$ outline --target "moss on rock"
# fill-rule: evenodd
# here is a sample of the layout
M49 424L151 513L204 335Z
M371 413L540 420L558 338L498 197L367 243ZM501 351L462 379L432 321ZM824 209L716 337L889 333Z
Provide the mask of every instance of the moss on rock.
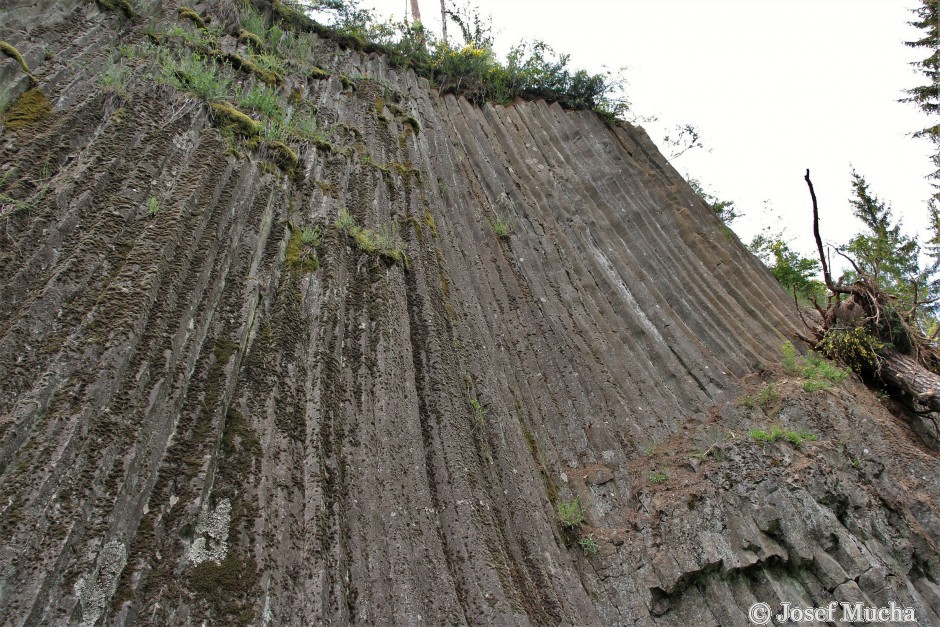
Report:
M291 177L295 174L299 159L295 151L286 144L279 141L268 140L262 144L266 154L280 169Z
M8 130L18 130L42 120L51 112L52 107L46 95L39 88L33 88L22 94L11 107L5 116L4 125Z
M238 33L238 40L243 43L253 45L256 50L262 50L266 47L264 41L256 34L243 29Z
M215 114L220 126L242 136L249 137L255 137L259 135L261 130L260 124L228 102L220 102L210 104Z
M0 50L8 57L16 61L22 69L24 73L31 76L29 68L25 60L16 47L6 41L0 40Z
M130 0L95 0L98 6L106 10L119 13L129 18L134 17L135 13L133 7L129 1Z
M194 10L187 7L180 7L178 10L178 17L181 19L188 19L196 26L201 29L206 29L206 21Z

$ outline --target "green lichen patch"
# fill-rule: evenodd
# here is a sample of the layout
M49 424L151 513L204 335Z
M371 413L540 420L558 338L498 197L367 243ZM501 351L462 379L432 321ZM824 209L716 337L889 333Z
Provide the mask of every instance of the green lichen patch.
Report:
M20 66L25 74L31 76L29 68L25 60L16 47L5 41L0 40L0 50L8 57L16 61Z
M8 111L4 120L4 125L6 129L15 131L40 121L50 114L52 107L46 95L39 88L33 88L23 93L16 101Z
M206 22L196 11L191 8L185 7L180 7L178 10L178 17L181 19L185 19L189 20L197 27L201 29L206 29Z
M218 102L210 105L216 116L217 123L220 127L245 137L255 137L259 135L261 131L261 127L259 123L227 102Z

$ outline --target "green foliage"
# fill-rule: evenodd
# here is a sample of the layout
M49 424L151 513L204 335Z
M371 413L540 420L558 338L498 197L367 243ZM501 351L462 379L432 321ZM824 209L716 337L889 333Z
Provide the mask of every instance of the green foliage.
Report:
M757 403L762 407L766 409L775 404L781 398L773 383L768 383L758 394L756 398Z
M471 398L470 403L473 409L474 409L475 415L478 421L482 422L485 418L488 412L488 408L483 405L479 400L475 398Z
M854 214L862 223L866 230L853 238L842 250L854 260L860 275L877 288L901 298L903 302L913 302L912 283L924 287L933 268L921 268L919 258L920 248L917 240L904 234L901 230L901 221L895 222L891 208L871 193L865 177L852 171L854 198L850 200ZM933 297L928 293L921 292L923 296Z
M785 439L797 448L802 448L805 442L810 441L815 441L818 439L815 435L802 430L797 431L789 430L784 430L777 426L773 426L766 430L758 428L751 429L749 432L750 437L761 444L768 444L773 443L781 439Z
M836 360L848 366L854 371L865 374L874 372L877 368L878 362L878 351L882 349L883 344L863 327L857 327L849 329L834 328L827 331L816 347L826 357Z
M651 483L656 485L664 483L668 480L668 476L666 473L659 471L651 471L648 475L648 479Z
M265 19L258 13L254 10L253 6L249 5L242 13L241 24L244 30L254 35L263 42L266 35L266 26Z
M160 208L158 200L156 197L150 197L147 202L147 216L152 218L156 216L160 212Z
M690 150L697 148L704 148L698 129L692 124L685 124L683 125L677 125L673 134L664 136L664 143L670 147L672 151L669 157L670 161L676 159ZM695 184L693 188L698 187L698 182L694 180ZM700 186L696 191L702 195ZM688 182L692 185L693 179Z
M831 388L831 384L837 384L843 382L847 377L849 371L835 366L815 353L811 352L804 358L799 356L792 342L786 341L781 348L784 370L791 375L796 375L804 379L802 386L805 391L813 392Z
M576 529L584 522L585 513L578 498L568 501L562 501L558 502L556 511L558 520L565 529L572 530Z
M756 406L756 401L755 396L748 394L741 396L738 400L738 404L746 408L751 409Z
M726 226L743 215L739 213L735 205L734 201L725 200L721 200L706 191L700 182L696 179L689 177L686 181L692 189ZM686 125L690 128L695 128L690 125ZM668 142L669 137L665 138Z
M826 292L825 285L817 279L821 268L818 260L802 256L791 248L781 234L772 234L768 231L756 236L748 246L749 250L758 256L788 293L792 293L795 289L798 297L804 301L818 300L824 297Z
M305 244L315 247L319 247L322 240L322 228L318 225L311 227L304 227L301 231L301 241Z
M317 145L324 145L329 144L329 134L319 126L316 118L313 114L307 113L303 113L293 116L293 131L299 138L310 141Z
M800 368L797 362L797 352L795 346L788 340L781 346L781 351L783 355L783 364L785 372L789 374L795 374L799 372Z
M127 98L129 94L127 84L130 73L130 69L122 62L115 63L113 59L109 59L108 65L101 77L101 84L104 90L122 97Z
M474 10L465 8L447 11L448 19L459 27L462 41L453 43L438 38L419 23L379 22L369 10L362 9L356 0L321 0L315 7L315 16L331 24L334 38L347 47L385 52L392 63L411 68L434 83L442 93L457 93L478 104L487 101L507 103L517 97L555 101L567 108L594 110L612 117L622 115L629 105L620 95L624 82L619 74L610 72L595 74L568 68L569 55L557 53L545 42L521 43L511 49L504 61L495 54L491 23Z
M290 119L273 118L266 120L262 128L262 135L267 139L272 141L285 142L291 137L293 131L293 127Z
M340 210L339 217L334 224L336 228L346 233L356 247L366 253L383 257L394 263L401 263L407 270L408 262L403 243L398 236L397 229L393 222L392 226L382 225L376 231L360 227L345 208Z
M849 370L839 368L830 362L821 358L815 353L811 352L806 359L806 364L803 368L801 373L805 380L803 388L812 391L826 388L828 383L841 383L847 378Z
M909 97L904 100L913 103L925 113L932 116L940 113L940 53L940 7L935 0L921 0L921 5L913 10L916 19L909 23L922 31L922 38L904 43L912 48L925 48L928 55L924 60L912 63L927 80L927 84L915 87L907 90ZM940 124L920 130L916 135L929 138L939 150L934 156L934 164L940 169ZM932 178L940 178L940 170L933 173Z
M206 24L203 18L193 9L186 7L180 7L178 10L178 15L180 19L186 19L191 21L197 28L204 29L206 28Z
M588 536L583 537L579 538L578 543L581 548L586 555L596 555L599 551L599 547L597 543L593 538Z
M339 210L339 216L335 223L336 228L343 231L347 231L356 226L356 221L345 207Z
M232 79L231 75L214 60L194 51L183 52L178 56L171 54L162 54L160 59L161 65L160 81L182 90L190 92L209 102L215 102L223 100L227 97L231 87Z
M237 101L240 106L255 110L260 112L269 118L278 119L283 117L283 112L279 102L279 97L276 91L264 85L256 85L251 87L247 93Z
M504 217L497 214L496 218L491 224L495 234L500 238L505 239L509 239L514 231L514 222L511 217Z

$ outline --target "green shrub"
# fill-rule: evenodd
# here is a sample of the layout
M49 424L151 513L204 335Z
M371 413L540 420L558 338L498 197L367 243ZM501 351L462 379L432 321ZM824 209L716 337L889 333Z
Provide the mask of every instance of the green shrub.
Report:
M155 197L150 197L147 202L147 216L152 217L156 216L160 210L158 199Z
M661 484L666 482L669 478L667 474L663 472L659 471L651 471L648 475L648 479L651 483L656 484Z
M829 329L815 348L827 357L839 361L855 371L863 374L876 371L878 363L878 351L883 348L883 344L863 327L855 327L851 329Z

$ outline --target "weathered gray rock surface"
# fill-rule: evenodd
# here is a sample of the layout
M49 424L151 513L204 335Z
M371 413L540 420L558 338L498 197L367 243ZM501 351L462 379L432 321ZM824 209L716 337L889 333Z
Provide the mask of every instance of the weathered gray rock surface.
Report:
M156 83L144 68L131 78L128 98L105 94L98 80L116 46L141 43L148 22L176 19L176 5L156 3L133 20L89 2L18 2L0 8L3 36L21 51L54 109L42 122L0 135L0 526L0 624L394 623L743 625L753 602L824 605L834 600L914 606L921 625L940 624L940 489L937 452L859 383L810 394L775 368L782 343L797 330L790 303L768 272L720 225L638 127L609 127L596 115L537 102L481 107L433 91L413 74L323 40L319 61L332 75L326 80L290 78L280 89L317 105L324 124L338 124L334 151L298 145L300 163L292 180L253 154L230 155L206 103ZM334 224L342 207L369 229L396 228L407 249L408 267L364 252ZM595 540L598 553L585 553L557 521L556 505L578 497L588 512L578 535ZM784 440L761 447L747 431L773 424L819 436L799 449ZM298 228L320 226L316 272L296 260ZM15 62L0 61L0 96L10 101L30 86ZM782 399L765 407L743 408L737 399L772 379ZM499 239L490 224L500 215L516 222L511 238ZM224 4L195 6L225 23ZM401 110L384 106L390 92Z

